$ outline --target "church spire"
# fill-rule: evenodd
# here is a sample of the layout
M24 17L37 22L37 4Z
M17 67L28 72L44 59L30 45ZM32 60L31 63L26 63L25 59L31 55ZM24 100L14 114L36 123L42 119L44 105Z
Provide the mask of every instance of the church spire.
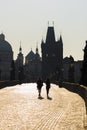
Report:
M36 54L38 54L38 42L36 45Z
M60 42L63 43L62 39L62 35L60 35Z
M21 41L20 40L20 44L19 53L22 53Z
M19 52L17 58L16 62L17 62L19 66L23 66L23 60L24 58L22 52L21 41L20 43Z

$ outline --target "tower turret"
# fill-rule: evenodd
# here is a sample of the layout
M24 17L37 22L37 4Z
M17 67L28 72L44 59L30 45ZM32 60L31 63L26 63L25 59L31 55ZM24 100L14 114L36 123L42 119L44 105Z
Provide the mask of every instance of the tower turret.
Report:
M61 34L60 37L60 42L63 43Z
M22 53L22 48L20 43L19 53Z
M38 45L36 48L36 54L38 54Z
M23 66L23 62L24 58L22 52L22 50L21 43L19 49L19 54L18 54L16 62L17 62L18 66Z

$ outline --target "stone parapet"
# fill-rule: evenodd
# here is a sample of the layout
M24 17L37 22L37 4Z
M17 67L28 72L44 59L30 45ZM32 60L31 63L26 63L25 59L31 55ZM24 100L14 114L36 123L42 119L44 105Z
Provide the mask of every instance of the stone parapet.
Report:
M78 94L84 99L85 103L85 107L83 108L85 108L84 113L84 128L87 129L87 87L79 84L66 82L62 82L62 87L63 87L69 90L70 91L71 91Z

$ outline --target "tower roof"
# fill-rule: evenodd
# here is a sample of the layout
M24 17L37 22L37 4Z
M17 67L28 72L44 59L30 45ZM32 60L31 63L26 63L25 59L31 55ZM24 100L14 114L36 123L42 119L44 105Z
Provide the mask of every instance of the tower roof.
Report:
M49 42L49 44L53 44L55 41L55 37L54 28L55 27L52 26L48 27L47 32L46 41L47 45Z
M33 51L31 50L26 57L26 58L30 60L35 58L35 55Z

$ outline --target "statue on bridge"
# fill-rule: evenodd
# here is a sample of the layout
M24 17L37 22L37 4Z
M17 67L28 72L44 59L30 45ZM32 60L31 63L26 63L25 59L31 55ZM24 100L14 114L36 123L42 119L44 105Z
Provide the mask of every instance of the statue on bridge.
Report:
M87 42L86 40L86 45L83 51L84 51L84 55L83 64L81 71L82 75L81 73L81 79L80 84L87 86Z
M73 84L74 80L74 70L75 72L74 68L75 70L74 65L74 59L70 54L70 59L69 57L70 61L69 70L68 72L69 82L72 82Z

